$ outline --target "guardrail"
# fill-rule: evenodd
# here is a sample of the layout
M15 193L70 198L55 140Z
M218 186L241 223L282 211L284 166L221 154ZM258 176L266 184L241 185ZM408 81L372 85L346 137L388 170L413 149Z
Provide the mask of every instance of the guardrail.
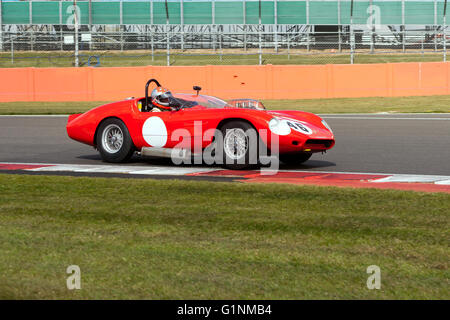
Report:
M449 76L450 72L450 63L442 62L420 63L357 64L351 65L312 65L216 66L159 66L100 68L0 68L0 102L21 101L107 101L123 99L132 96L143 96L145 82L150 78L155 78L175 92L192 92L192 85L198 85L203 88L202 93L217 96L225 99L242 98L269 99L296 99L385 96L414 96L450 94Z

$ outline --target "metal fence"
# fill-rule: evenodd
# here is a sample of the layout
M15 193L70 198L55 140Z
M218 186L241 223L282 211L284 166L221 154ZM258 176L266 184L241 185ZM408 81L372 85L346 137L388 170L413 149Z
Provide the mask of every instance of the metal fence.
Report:
M25 66L68 66L72 65L117 66L156 64L163 65L233 64L301 64L406 61L445 61L448 41L446 18L446 0L408 0L394 1L373 0L355 1L347 0L257 1L187 0L165 1L0 1L0 66L6 67Z

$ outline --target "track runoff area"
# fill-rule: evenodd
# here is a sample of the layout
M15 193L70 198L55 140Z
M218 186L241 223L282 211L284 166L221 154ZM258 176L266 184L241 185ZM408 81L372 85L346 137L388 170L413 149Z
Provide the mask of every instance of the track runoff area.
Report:
M257 170L226 170L219 166L187 165L178 166L166 161L136 157L131 163L115 165L102 162L95 150L81 146L67 138L65 131L67 116L0 116L2 136L11 144L0 151L0 172L5 173L138 178L210 180L208 181L231 181L247 183L279 183L366 188L412 190L426 192L441 192L450 193L450 169L448 164L450 157L450 115L444 114L330 114L321 116L333 127L337 142L335 148L318 160L313 156L311 160L299 166L263 167Z

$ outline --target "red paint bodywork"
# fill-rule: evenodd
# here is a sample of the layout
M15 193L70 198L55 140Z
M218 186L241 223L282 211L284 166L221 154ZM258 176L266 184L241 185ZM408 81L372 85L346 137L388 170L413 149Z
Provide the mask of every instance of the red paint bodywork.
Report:
M182 109L178 111L150 112L141 112L138 108L138 101L144 98L136 98L103 105L90 110L82 114L75 114L68 117L67 130L69 137L75 140L96 147L95 137L98 126L104 119L113 117L122 120L128 129L137 151L144 147L150 147L142 135L142 128L144 123L149 117L156 116L163 120L167 129L168 139L165 148L172 148L178 145L182 138L175 141L169 138L175 129L184 128L189 132L193 142L196 138L200 140L206 130L218 128L219 124L230 119L244 120L252 124L259 133L263 128L267 132L266 136L260 135L265 144L270 147L270 131L267 123L274 117L288 118L306 123L313 133L308 135L292 130L290 134L283 136L279 136L279 153L287 153L303 151L318 152L333 148L335 143L333 133L324 126L320 117L311 113L296 111L275 111L248 109L233 107L218 108L216 109L198 105L192 108ZM325 145L319 143L306 144L309 139L318 140L327 140L329 144ZM212 135L207 139L202 139L202 148L208 147L212 140ZM201 121L202 130L194 130L195 121Z

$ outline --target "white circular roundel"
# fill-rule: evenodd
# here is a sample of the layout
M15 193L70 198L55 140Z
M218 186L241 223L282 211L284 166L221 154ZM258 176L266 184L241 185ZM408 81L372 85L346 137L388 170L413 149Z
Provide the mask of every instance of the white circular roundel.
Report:
M274 133L282 136L287 135L291 133L291 128L287 125L286 121L281 120L276 118L274 118L269 121L269 129Z
M163 121L160 117L153 116L147 119L144 123L142 130L142 134L144 139L150 146L155 147L162 147L166 145L168 135L167 133L167 129Z

